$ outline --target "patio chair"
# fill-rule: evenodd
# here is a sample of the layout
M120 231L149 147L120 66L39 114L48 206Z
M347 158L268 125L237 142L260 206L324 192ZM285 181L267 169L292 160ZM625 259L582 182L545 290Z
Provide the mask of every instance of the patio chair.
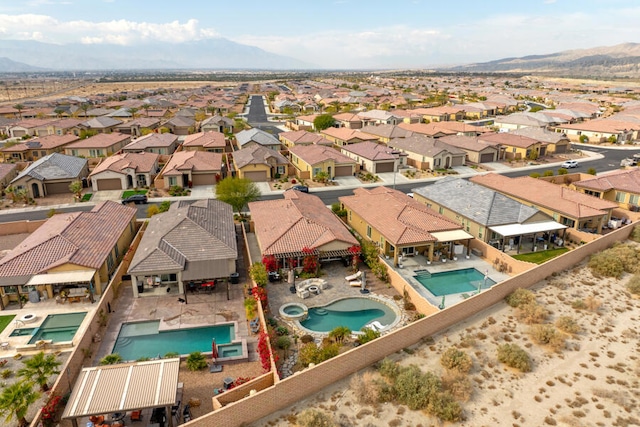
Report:
M137 411L132 411L130 415L130 418L132 422L138 421L142 421L142 414L140 410L135 410Z
M260 321L257 317L250 321L250 329L252 333L258 333L260 329Z
M362 281L358 280L353 280L349 282L349 285L352 287L361 287L362 285Z
M349 282L353 281L359 278L362 274L362 272L360 271L357 272L349 276L346 276L345 279L348 283Z

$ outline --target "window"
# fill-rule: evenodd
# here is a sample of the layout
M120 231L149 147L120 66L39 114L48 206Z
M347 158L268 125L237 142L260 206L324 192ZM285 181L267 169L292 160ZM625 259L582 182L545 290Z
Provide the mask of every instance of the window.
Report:
M40 156L43 157L47 155L46 151L40 151Z
M575 220L569 218L563 217L562 218L561 224L565 225L569 227L574 227L575 223Z
M168 180L170 186L176 186L177 184L177 177L169 177Z
M437 158L439 159L434 159L434 167L439 167L441 164L441 159Z
M281 175L285 174L285 166L277 166L277 173Z
M16 286L5 286L4 288L3 286L4 294L7 295L14 295L18 293L18 287Z
M415 251L415 248L413 247L404 247L406 248L402 248L402 253L405 255L414 255Z
M483 227L479 227L478 238L481 239L482 239L483 235Z
M381 236L380 239L380 243L381 247L384 247L385 241L384 237Z
M71 155L73 156L77 156L75 157L79 156L79 153L77 149L72 149L71 151Z
M444 211L443 207L439 207L439 214L443 214L444 212Z
M352 219L352 212L350 209L348 212L348 218L350 222Z
M314 177L323 170L320 168L313 168L313 175Z
M596 191L589 190L585 190L585 194L600 198L601 197L601 193Z
M371 236L372 230L370 226L367 226L367 230L366 231L367 237L371 238Z
M112 251L110 252L107 259L107 267L109 272L112 271L113 268L115 264Z
M636 195L630 195L629 202L630 204L634 205L638 205L639 203L640 195L634 194Z
M116 260L119 256L119 249L117 244L117 242L114 246L113 250L115 255Z
M616 192L616 196L615 198L616 202L624 202L626 198L627 193L623 192Z

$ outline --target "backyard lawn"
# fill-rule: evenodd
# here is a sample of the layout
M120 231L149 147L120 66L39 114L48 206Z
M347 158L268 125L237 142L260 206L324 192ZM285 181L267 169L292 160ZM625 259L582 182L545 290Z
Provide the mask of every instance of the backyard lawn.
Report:
M124 191L121 197L123 199L125 199L133 195L140 194L147 194L148 190L146 189L141 189L139 190L128 190Z
M543 263L568 251L568 248L556 248L558 249L553 249L534 252L528 253L526 254L514 255L513 258L519 260L539 264Z
M7 315L5 316L0 316L0 333L2 333L6 327L10 324L13 319L14 319L15 315Z

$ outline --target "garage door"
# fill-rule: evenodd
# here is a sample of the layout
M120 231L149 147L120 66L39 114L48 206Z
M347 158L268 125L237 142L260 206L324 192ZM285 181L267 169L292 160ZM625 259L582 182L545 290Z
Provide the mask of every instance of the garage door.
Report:
M118 178L113 178L111 179L103 179L97 180L97 189L100 190L118 190L122 189L121 180Z
M60 194L70 194L69 186L71 182L64 182L60 183L45 183L45 190L47 195Z
M267 171L252 171L250 172L246 172L244 173L244 177L254 182L264 182L268 180L267 175Z
M394 170L394 162L390 162L386 163L377 163L376 165L376 169L374 173L393 172Z
M353 169L351 165L347 166L336 166L335 171L335 176L351 176L353 173Z
M555 148L555 153L559 154L564 153L566 153L568 148L568 145L561 144L557 144Z
M192 184L193 186L202 185L214 185L215 183L215 174L211 173L208 173L204 174L193 174L192 177Z
M495 161L494 160L494 153L483 153L485 154L481 154L480 161L480 163L491 162Z

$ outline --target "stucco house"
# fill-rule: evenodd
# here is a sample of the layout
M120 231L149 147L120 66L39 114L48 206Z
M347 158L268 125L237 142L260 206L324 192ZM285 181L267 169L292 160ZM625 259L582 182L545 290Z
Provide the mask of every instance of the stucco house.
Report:
M18 174L9 184L18 189L22 188L26 189L31 198L39 198L55 194L70 194L69 185L75 181L82 180L89 175L87 160L58 153L53 153L34 162Z
M445 169L454 166L459 166L464 165L466 153L465 151L450 145L442 141L416 134L403 138L396 138L390 141L387 145L394 150L407 154L407 164L422 170L433 169Z
M319 172L325 172L330 180L337 176L353 176L357 171L357 165L355 161L347 156L330 147L318 145L308 145L306 146L297 146L290 148L289 152L290 162L296 169L296 175L301 179L313 179Z
M178 136L170 133L152 133L139 138L131 142L122 148L122 152L146 152L164 155L170 155L178 148Z
M465 151L466 155L465 162L478 163L494 162L499 159L500 151L499 146L487 144L478 140L478 137L474 137L461 135L452 135L440 138L440 141L444 142L452 146Z
M93 191L108 190L123 190L131 188L142 188L151 185L159 169L158 164L159 154L144 152L137 153L125 152L126 153L116 154L107 158L102 160L93 170L90 175L91 183Z
M289 170L289 162L286 157L277 151L259 145L255 145L233 152L233 162L238 178L246 178L256 182L263 182L284 176L288 176Z
M317 133L309 132L305 130L301 130L297 131L293 131L283 132L278 135L279 139L285 147L289 148L298 145L309 145L314 144L330 146L334 144L321 135Z
M90 119L79 124L79 128L88 130L95 131L99 133L109 133L115 130L116 126L121 125L123 121L109 117L105 116L101 116Z
M335 128L331 127L320 132L323 137L330 141L335 145L340 147L346 145L366 141L377 141L379 136L372 135L348 128Z
M215 185L219 176L221 178L222 160L222 154L203 151L176 151L171 157L154 181L157 188L169 188L173 186L188 187L196 185Z
M238 148L245 148L254 145L260 145L273 150L279 150L281 145L278 138L266 132L256 128L244 130L235 135Z
M189 135L186 136L182 145L183 149L189 151L194 150L221 153L225 152L227 147L225 135L222 133L215 131L208 131L204 132L200 132Z
M168 212L155 215L150 219L144 235L134 255L128 270L132 280L132 288L134 297L166 295L167 291L182 294L199 282L230 278L231 274L236 272L236 263L238 252L233 213L231 206L216 199L206 199L193 202L180 201L173 203Z
M91 211L55 214L16 247L0 260L0 308L5 309L10 302L14 301L20 303L19 295L26 295L30 289L36 289L41 297L51 299L59 295L61 291L71 288L79 288L84 290L87 300L92 300L94 294L102 294L111 276L126 253L137 231L136 218L136 209L113 201L106 201L97 204Z
M39 137L6 147L0 148L0 152L4 162L25 161L33 161L55 152L59 153L63 151L65 146L80 139L73 134L57 135L54 134L45 136Z
M131 141L131 136L114 132L100 134L73 142L65 146L65 154L78 157L92 158L103 157L107 157L119 151Z
M602 199L617 203L622 208L634 211L640 211L640 169L636 168L630 169L618 170L595 176L588 175L588 178L572 182L570 187L582 193Z
M218 115L214 115L203 120L200 125L200 130L204 132L213 131L219 132L225 134L229 134L233 132L234 124L234 120L223 116Z
M373 174L396 171L406 163L406 154L392 149L385 145L369 141L349 145L341 147L341 152L355 161L359 165L361 169Z

